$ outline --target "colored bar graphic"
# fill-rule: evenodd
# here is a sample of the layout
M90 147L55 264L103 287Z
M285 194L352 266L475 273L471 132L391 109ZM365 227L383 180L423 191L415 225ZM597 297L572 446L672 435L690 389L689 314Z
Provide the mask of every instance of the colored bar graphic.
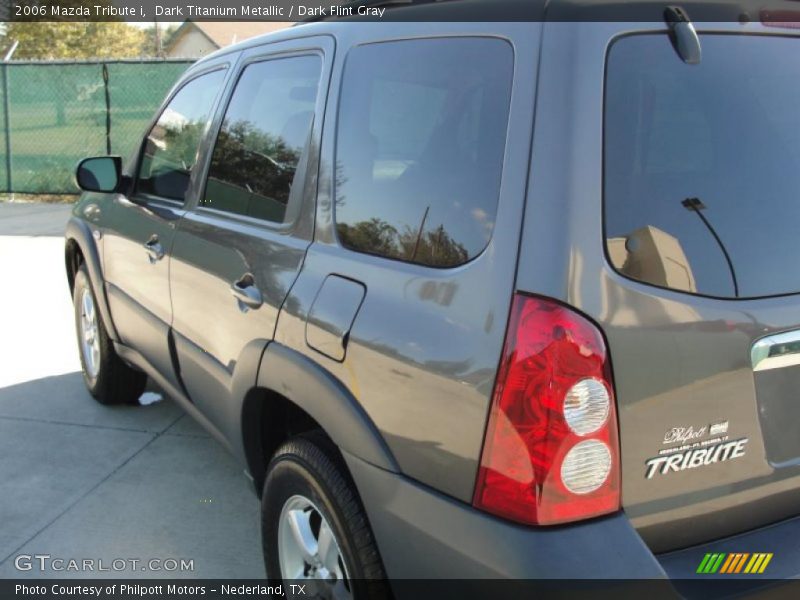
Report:
M740 560L737 562L735 571L732 570L731 572L740 573L747 559L750 555L749 553L744 553L743 555L742 553Z
M706 573L706 567L712 555L708 553L704 555L704 557L697 569L695 573Z
M767 566L771 560L773 556L773 553L767 553L764 558L762 563L759 566L757 573L761 574L762 573L764 572Z
M730 563L726 562L725 566L720 571L720 573L734 573L737 566L741 556L741 554L737 553L732 553L728 555Z
M695 572L701 574L762 574L773 557L773 553L706 553Z
M728 573L735 561L737 554L728 554L727 558L724 562L720 571L722 573Z
M726 556L726 554L722 553L720 554L719 554L717 559L710 571L710 573L715 573L717 572Z
M759 566L763 559L764 554L757 553L753 553L752 557L744 571L747 574L757 572L756 570Z

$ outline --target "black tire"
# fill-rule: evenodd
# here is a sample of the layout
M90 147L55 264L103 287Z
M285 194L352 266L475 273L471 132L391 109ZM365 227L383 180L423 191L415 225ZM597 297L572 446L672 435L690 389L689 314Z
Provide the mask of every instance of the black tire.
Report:
M350 580L349 585L353 600L382 600L392 598L380 555L358 493L337 449L322 432L312 432L289 440L276 451L267 470L261 505L262 525L262 539L267 576L273 584L283 583L279 558L278 531L281 512L287 500L299 494L312 501L330 525L340 549Z
M134 369L122 361L115 351L104 325L85 265L81 265L76 273L74 285L73 298L77 339L84 381L91 395L100 403L105 405L124 404L138 404L138 399L144 391L148 377L142 372ZM99 368L96 375L92 375L86 364L81 338L82 299L85 289L91 296L96 314L96 335L99 345Z

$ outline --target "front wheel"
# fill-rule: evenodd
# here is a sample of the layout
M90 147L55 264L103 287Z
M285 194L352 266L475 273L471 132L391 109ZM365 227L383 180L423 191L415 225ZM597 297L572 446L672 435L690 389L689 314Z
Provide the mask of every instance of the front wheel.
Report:
M76 329L84 381L89 391L96 400L103 404L135 404L144 390L147 379L146 375L125 364L115 351L99 312L97 303L85 265L81 265L76 274L73 295Z
M322 434L313 434L290 439L275 454L268 468L262 500L262 536L267 574L271 581L285 584L284 588L293 582L304 582L313 597L340 600L382 600L390 597L385 574L375 541L355 487L335 447Z

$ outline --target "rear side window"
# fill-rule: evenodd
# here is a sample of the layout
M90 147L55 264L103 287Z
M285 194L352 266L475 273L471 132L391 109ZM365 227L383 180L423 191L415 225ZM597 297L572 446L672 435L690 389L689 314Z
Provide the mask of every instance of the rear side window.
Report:
M190 80L175 94L161 114L146 139L137 182L137 192L175 200L183 201L188 187L192 170L195 164L200 142L214 102L223 82L225 70L218 70Z
M337 132L335 186L336 231L342 244L353 250L435 267L447 267L462 264L481 253L490 240L493 231L501 180L513 71L513 49L504 41L487 38L450 38L379 43L357 47L349 54L342 83Z
M606 245L610 262L621 274L646 283L686 292L725 298L770 296L800 291L800 262L797 258L800 223L800 109L800 39L767 36L701 35L702 59L700 65L687 65L678 57L666 35L640 35L620 39L611 48L608 60L605 111L605 177L604 190Z
M202 206L279 223L287 220L289 201L296 170L307 144L312 125L322 63L318 55L311 55L270 60L250 65L243 71L232 96L213 152Z

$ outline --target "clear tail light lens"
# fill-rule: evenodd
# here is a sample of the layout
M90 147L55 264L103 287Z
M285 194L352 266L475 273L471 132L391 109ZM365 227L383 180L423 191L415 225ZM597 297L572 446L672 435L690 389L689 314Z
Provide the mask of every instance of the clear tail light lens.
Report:
M606 386L603 382L593 378L587 378L581 380L572 386L566 393L564 403L564 417L571 430L579 435L587 435L596 431L606 424L610 408L610 395Z
M493 514L527 524L548 525L588 518L616 511L620 505L619 447L613 386L606 347L601 331L585 317L554 301L517 294L514 300L500 367L498 372L474 497L474 506Z
M561 465L561 479L567 489L575 494L588 494L600 488L607 479L611 469L611 451L603 442L596 440L586 440L575 445L567 453Z

